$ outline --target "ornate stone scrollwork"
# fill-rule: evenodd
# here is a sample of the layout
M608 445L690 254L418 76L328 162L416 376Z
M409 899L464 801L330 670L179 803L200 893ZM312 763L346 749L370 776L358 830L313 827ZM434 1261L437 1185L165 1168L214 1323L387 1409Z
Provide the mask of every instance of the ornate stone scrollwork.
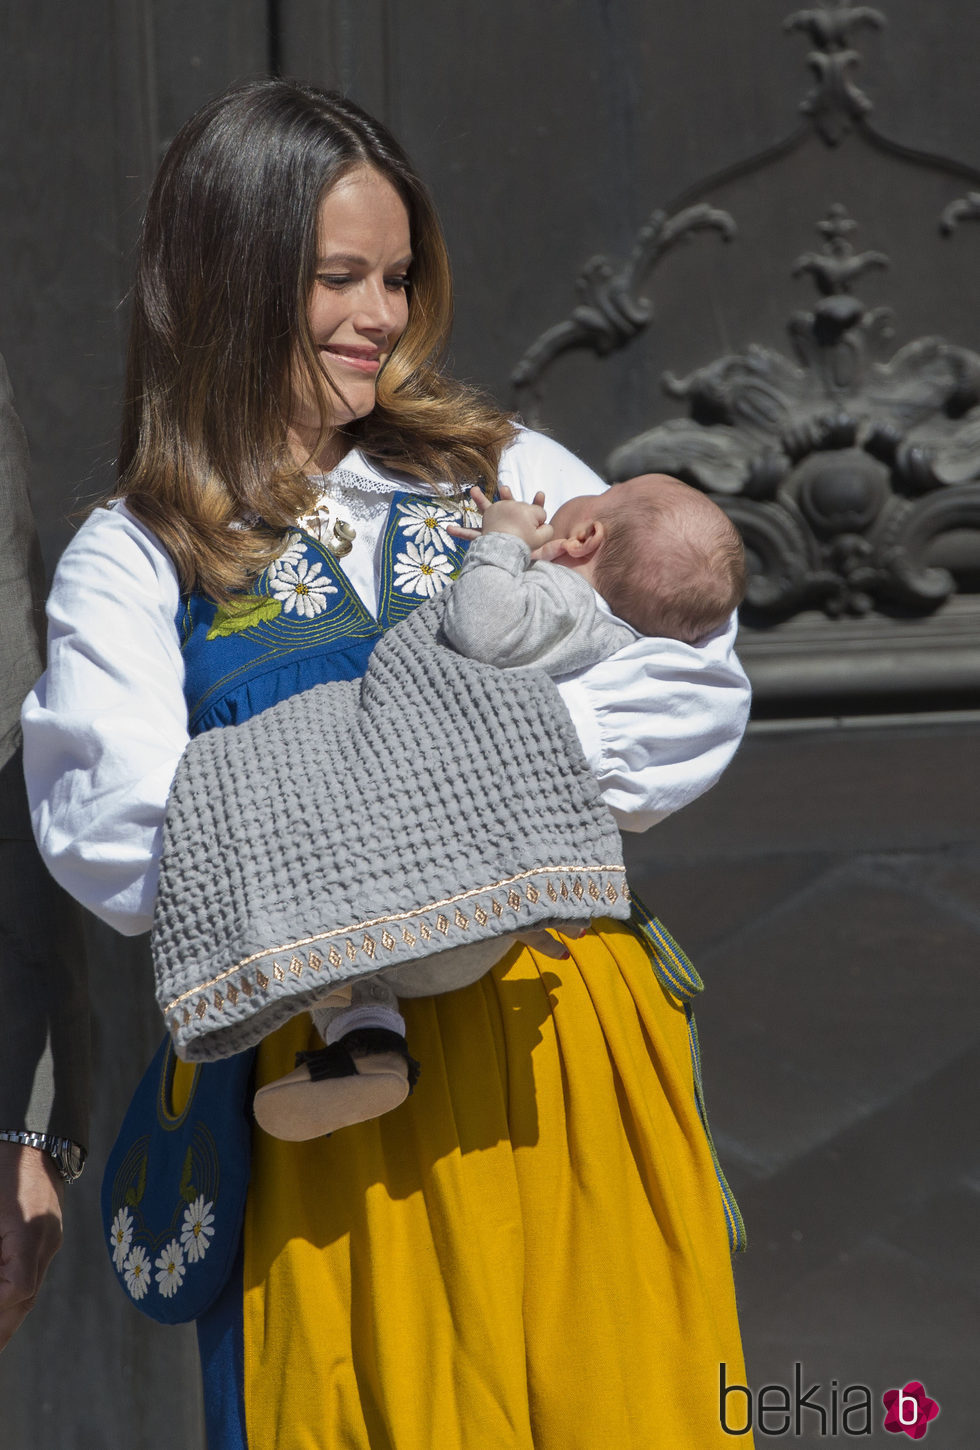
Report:
M980 192L972 191L948 204L942 213L940 224L941 230L944 235L951 235L961 220L980 220Z
M784 21L786 31L800 30L808 32L815 48L808 56L808 62L816 75L817 85L801 103L800 110L813 120L823 138L831 145L839 144L857 121L861 120L872 108L871 100L850 79L849 72L860 63L861 55L850 45L851 31L863 27L882 29L886 23L885 15L870 6L853 6L846 0L829 0L821 6L796 12Z
M606 467L612 480L654 470L674 473L714 495L741 529L752 564L747 602L759 619L784 617L816 605L830 615L860 615L897 605L928 611L943 602L955 588L951 573L928 565L926 551L937 536L952 530L980 527L980 355L936 337L920 338L882 361L893 328L888 308L868 309L851 291L864 272L889 265L883 252L857 252L850 239L856 223L836 204L822 223L824 250L799 257L793 272L813 278L820 295L814 308L795 312L788 324L796 360L757 345L718 359L683 379L666 376L667 391L688 403L689 417L671 420L628 441L613 452Z
M673 216L663 209L655 210L639 233L628 259L617 265L604 255L593 256L583 267L575 283L580 300L566 319L548 328L527 348L509 378L519 407L530 423L541 423L534 390L544 372L560 354L584 347L603 357L627 344L651 325L654 317L653 302L638 291L663 257L681 239L701 230L716 230L727 242L735 235L736 225L730 214L704 202L685 206ZM827 0L821 5L798 11L785 19L784 30L808 32L814 47L807 59L819 83L800 104L828 145L837 145L871 109L871 102L850 79L848 73L861 59L850 43L852 32L862 27L883 28L886 17L874 7L850 5L846 0ZM800 132L774 148L772 154L798 143Z
M788 348L773 340L769 300L759 310L766 341L743 343L685 376L664 375L663 387L685 413L638 434L607 454L606 472L613 480L648 471L674 472L715 497L741 529L749 554L750 580L740 645L761 708L794 711L816 701L979 699L975 638L980 620L980 354L933 334L897 346L891 309L866 303L857 293L863 279L889 268L888 249L858 249L854 221L841 203L819 221L820 243L797 258L792 274L814 287L816 298L787 317ZM966 164L894 141L875 128L871 100L855 82L858 36L887 25L881 8L838 0L804 1L783 23L784 33L808 38L808 66L817 79L800 104L806 120L781 139L689 188L674 208L655 212L625 264L594 258L579 277L580 306L530 344L513 375L518 404L532 423L550 362L566 349L587 348L603 356L653 331L654 307L641 290L668 245L683 233L708 225L731 237L736 217L748 243L761 220L771 237L794 233L763 177L767 172L795 206L812 183L816 217L835 193L857 210L863 187L880 169L889 204L873 193L869 226L896 226L896 166L920 180L907 202L910 226L942 211L938 231L948 237L960 224L980 220L980 172ZM740 244L711 288L769 285ZM909 238L904 234L895 256L905 286L919 286L922 273L908 267ZM743 294L732 312L742 339L752 324ZM927 288L934 298L942 291L933 267ZM962 261L949 290L965 285ZM676 296L669 315L676 335L679 315ZM700 297L696 325L707 328ZM628 409L643 406L634 387ZM939 177L950 179L953 190L938 189Z
M617 267L603 255L590 258L577 279L576 290L582 300L567 319L549 328L529 347L511 374L511 381L528 421L536 421L534 403L530 393L545 369L563 352L587 347L601 357L626 344L649 325L654 315L652 303L637 293L650 272L677 241L701 230L715 230L727 241L735 234L735 224L728 214L704 203L686 208L672 217L662 210L655 211L640 232L628 259Z

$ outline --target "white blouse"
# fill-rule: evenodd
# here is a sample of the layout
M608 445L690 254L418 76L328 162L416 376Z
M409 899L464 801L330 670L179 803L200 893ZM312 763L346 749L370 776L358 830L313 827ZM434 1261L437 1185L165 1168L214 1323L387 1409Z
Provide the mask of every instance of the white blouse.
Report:
M121 505L93 512L61 557L49 601L48 667L23 707L25 769L35 835L51 872L70 894L119 931L132 936L150 929L156 891L166 801L181 753L188 741L183 663L175 625L180 589L172 563L154 535ZM643 831L709 789L729 763L745 728L749 703L748 682L734 654L735 616L726 628L696 647L665 639L640 638L606 660L557 683L605 799L622 830ZM407 487L421 493L425 485L380 471L355 451L344 459L333 495L340 511L351 519L357 531L352 552L341 563L364 604L376 614L380 541L393 492ZM573 496L600 492L606 485L560 444L524 429L502 457L499 479L526 502L543 489L549 514Z

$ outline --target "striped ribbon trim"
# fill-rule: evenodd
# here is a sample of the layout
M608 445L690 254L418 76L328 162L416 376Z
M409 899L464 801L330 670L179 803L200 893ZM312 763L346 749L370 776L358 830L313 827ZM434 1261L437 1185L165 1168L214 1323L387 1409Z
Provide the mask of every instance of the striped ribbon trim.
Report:
M685 953L643 903L631 887L631 922L650 950L654 973L664 989L682 1003L687 1020L697 1109L704 1129L722 1200L731 1252L744 1252L747 1242L745 1227L738 1205L723 1172L710 1130L704 1097L700 1049L692 1003L696 996L704 990L703 981Z

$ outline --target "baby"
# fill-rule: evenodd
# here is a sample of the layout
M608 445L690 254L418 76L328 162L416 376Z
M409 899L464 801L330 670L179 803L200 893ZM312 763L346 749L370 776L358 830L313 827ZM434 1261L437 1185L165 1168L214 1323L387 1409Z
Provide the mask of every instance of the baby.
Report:
M571 498L547 522L542 493L530 505L512 499L504 486L499 501L489 504L478 488L471 493L482 514L482 532L455 527L451 532L474 541L447 602L443 628L447 641L462 654L499 667L537 666L554 676L586 668L642 635L673 638L693 646L724 626L744 594L745 568L741 539L726 515L707 496L667 475L650 474L616 485L603 494Z
M542 492L529 504L514 499L505 486L492 504L477 487L471 495L482 516L482 531L453 526L449 532L473 541L456 582L444 598L443 641L461 654L498 668L534 667L556 677L587 669L643 635L672 638L692 646L724 626L744 594L745 566L741 538L725 514L701 492L665 475L647 475L616 485L602 494L576 497L563 504L548 522ZM311 1012L327 1049L305 1055L293 1072L259 1090L254 1101L255 1118L263 1128L279 1138L308 1139L382 1114L403 1102L417 1079L418 1065L409 1056L397 995L381 976L354 979ZM528 932L520 939L551 956L569 956L567 949L546 931ZM503 938L501 957L514 943Z

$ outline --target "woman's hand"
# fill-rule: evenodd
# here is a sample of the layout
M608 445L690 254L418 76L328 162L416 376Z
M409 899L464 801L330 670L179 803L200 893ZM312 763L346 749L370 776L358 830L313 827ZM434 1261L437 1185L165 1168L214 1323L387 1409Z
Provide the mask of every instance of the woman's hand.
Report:
M447 530L452 536L471 541L483 534L498 532L509 534L522 540L533 551L540 549L553 538L553 530L548 523L544 505L545 497L543 492L537 492L530 504L515 499L509 487L500 484L498 499L491 503L479 487L473 487L470 495L481 515L482 529L477 530L458 525L449 525Z

